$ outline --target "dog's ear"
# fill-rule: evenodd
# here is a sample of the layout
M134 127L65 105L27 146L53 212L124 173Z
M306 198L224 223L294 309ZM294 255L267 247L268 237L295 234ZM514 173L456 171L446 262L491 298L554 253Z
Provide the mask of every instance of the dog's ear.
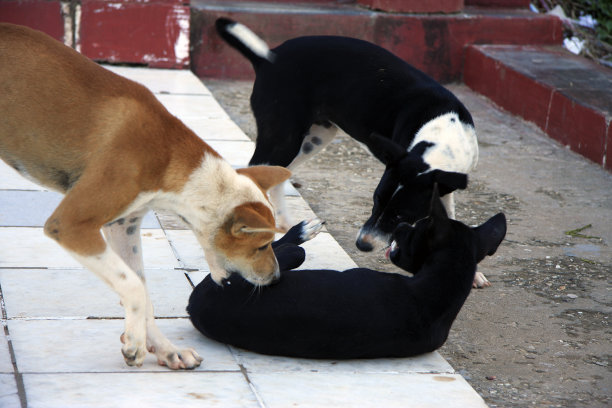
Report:
M439 170L436 171L435 181L438 185L438 188L441 196L442 196L458 189L466 189L468 182L468 178L467 174L455 172L450 172ZM444 195L442 189L445 189Z
M272 187L281 183L289 179L291 175L291 171L283 167L277 166L253 166L251 167L243 168L236 170L238 174L244 175L252 179L263 191L267 191Z
M439 196L443 196L452 192L458 189L466 189L468 181L468 177L465 173L449 172L438 169L436 169L423 174L419 174L414 180L414 184L424 188L437 184Z
M473 228L477 236L476 251L476 257L478 263L488 255L493 255L504 238L507 230L507 225L505 215L502 213L498 213L483 224L477 227Z
M406 149L399 144L393 141L389 138L383 136L373 131L369 138L368 148L376 158L386 165L388 166L397 163L406 153Z
M260 233L278 233L283 232L274 225L274 218L265 216L269 209L259 202L252 202L243 204L234 208L234 211L228 225L230 232L233 236L239 236L243 234Z

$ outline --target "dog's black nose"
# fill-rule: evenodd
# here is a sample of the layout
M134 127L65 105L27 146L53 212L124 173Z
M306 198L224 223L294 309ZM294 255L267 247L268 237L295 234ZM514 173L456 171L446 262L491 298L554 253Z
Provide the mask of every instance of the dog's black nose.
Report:
M371 243L360 238L356 240L356 247L361 251L365 252L369 252L373 250L374 248L372 244Z

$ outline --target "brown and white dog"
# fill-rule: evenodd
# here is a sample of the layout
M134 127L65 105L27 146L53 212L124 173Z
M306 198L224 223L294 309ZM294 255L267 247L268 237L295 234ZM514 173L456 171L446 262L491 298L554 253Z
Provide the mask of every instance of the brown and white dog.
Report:
M48 188L65 193L64 199L46 222L43 230L83 265L95 273L118 293L125 310L125 333L120 337L123 343L122 352L128 365L141 365L148 349L156 355L159 364L175 369L197 367L203 359L192 349L179 350L157 328L145 282L140 237L140 226L143 215L151 208L172 210L188 223L202 246L214 280L220 282L235 271L255 285L266 285L279 276L278 264L270 245L276 231L273 209L266 195L267 190L289 178L291 172L281 167L257 166L236 171L211 148L175 117L171 115L145 87L112 73L41 32L10 24L0 24L0 157L23 175Z

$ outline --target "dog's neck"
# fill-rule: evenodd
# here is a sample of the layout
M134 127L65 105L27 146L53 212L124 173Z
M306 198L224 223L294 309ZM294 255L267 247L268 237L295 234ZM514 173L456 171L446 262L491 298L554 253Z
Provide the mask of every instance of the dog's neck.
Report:
M214 155L204 154L199 165L192 171L190 176L179 191L161 191L141 193L133 205L138 207L145 205L153 209L168 210L178 215L190 224L204 226L197 232L208 234L220 226L232 209L241 204L248 202L262 202L272 209L271 205L262 191L247 177L239 174L222 158Z
M441 318L445 319L449 318L454 319L469 294L477 267L477 263L473 256L471 251L451 246L432 252L413 279L414 295L421 299L421 304L427 304L427 314L423 321L435 321Z

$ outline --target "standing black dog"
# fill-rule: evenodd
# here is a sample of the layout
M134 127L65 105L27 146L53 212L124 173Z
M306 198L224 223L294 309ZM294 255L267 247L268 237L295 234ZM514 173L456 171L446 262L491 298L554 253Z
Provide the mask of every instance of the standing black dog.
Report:
M345 271L319 270L284 271L278 283L265 287L255 287L234 273L220 286L208 277L197 286L190 297L187 310L195 327L210 338L258 353L307 358L349 359L356 358L406 357L436 350L445 342L452 324L469 293L478 262L495 252L507 232L504 214L498 214L479 227L471 228L449 218L435 192L431 214L413 227L405 223L398 226L388 255L394 264L414 274L410 277L360 268ZM274 251L287 263L283 248L294 250L299 247L283 246Z
M251 97L251 106L256 120L258 132L256 148L250 164L272 164L293 168L326 146L340 129L367 146L380 161L389 164L376 147L380 138L391 139L405 150L416 150L415 155L423 158L418 172L428 172L436 169L467 174L476 166L478 155L478 147L472 117L465 107L452 93L428 76L386 50L368 42L352 38L328 36L311 36L292 39L271 50L264 41L243 25L221 17L216 21L216 28L221 37L250 60L257 74ZM391 231L382 231L377 220L385 215L386 202L380 199L375 205L371 218L358 235L357 245L360 250L368 251L373 249L374 239L378 236L388 241ZM270 191L276 209L279 226L286 229L291 225L283 201L283 190L280 186ZM418 214L416 218L398 220L412 223L426 215L433 184L429 184L429 193L425 199L409 200L410 212ZM454 205L452 189L442 199L450 217L454 219ZM379 187L386 191L392 190L393 177L384 176ZM420 181L435 180L431 176Z

